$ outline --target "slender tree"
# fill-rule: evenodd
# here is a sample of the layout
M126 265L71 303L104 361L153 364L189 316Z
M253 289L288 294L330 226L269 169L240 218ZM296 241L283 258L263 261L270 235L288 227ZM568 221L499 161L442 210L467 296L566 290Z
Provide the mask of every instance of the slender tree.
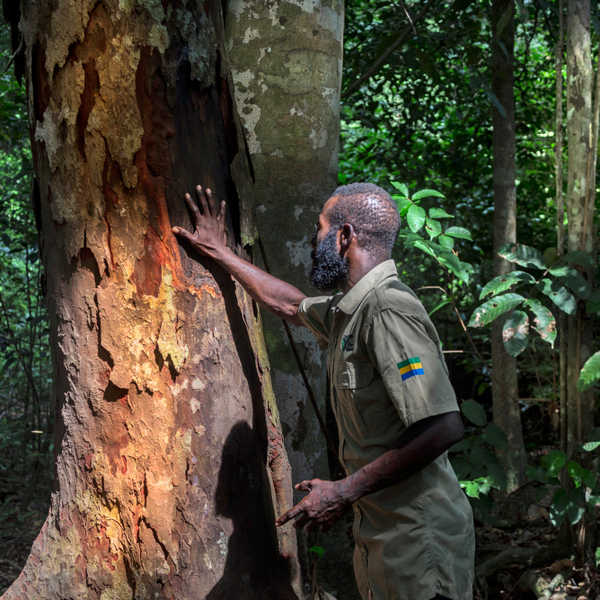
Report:
M492 91L498 100L500 107L493 106L493 175L494 197L494 276L504 275L512 270L512 264L498 255L498 249L508 243L515 243L517 238L516 162L514 88L514 0L492 0ZM516 359L505 350L503 342L503 320L495 320L492 325L492 384L494 421L506 434L509 441L508 448L499 452L507 478L509 492L513 490L524 480L526 463L518 400L518 389Z
M568 160L567 215L568 220L567 251L583 251L593 254L595 237L593 224L595 191L595 174L597 146L593 129L592 100L593 77L590 30L591 17L589 0L568 0L567 5L566 36L567 46L567 126ZM581 442L585 433L593 428L594 418L594 399L593 390L579 394L577 390L577 382L581 368L592 353L593 334L592 323L585 310L585 302L579 301L576 314L568 316L567 347L568 351L567 380L567 447L570 454L576 444ZM584 274L592 283L593 272L587 269Z
M274 516L291 505L291 479L269 375L266 351L255 309L246 294L223 271L177 244L170 226L191 227L182 196L198 182L211 187L217 199L227 199L229 241L241 254L252 240L251 181L229 75L220 2L136 2L61 0L50 3L24 0L20 22L36 178L33 197L47 284L46 301L50 314L56 412L56 482L50 512L22 573L3 598L85 599L184 598L294 599L301 595L294 537L290 529L275 530Z

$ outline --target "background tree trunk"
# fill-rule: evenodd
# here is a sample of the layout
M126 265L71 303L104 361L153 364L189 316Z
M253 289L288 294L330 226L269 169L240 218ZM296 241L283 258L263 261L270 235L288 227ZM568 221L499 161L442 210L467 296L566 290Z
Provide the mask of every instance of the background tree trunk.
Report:
M508 243L515 243L517 238L516 215L516 183L514 81L514 0L492 0L492 90L506 114L493 107L493 174L494 196L494 277L512 271L512 264L498 256L497 249ZM516 361L504 348L502 330L505 319L498 319L492 323L492 385L494 422L506 433L509 441L508 448L498 453L507 477L508 491L513 491L524 481L526 461L518 400L518 389Z
M593 75L591 59L590 22L590 0L568 0L567 5L567 22L566 27L567 49L567 111L568 169L567 205L568 225L567 246L569 252L580 250L592 253L594 249L594 228L593 221L595 194L595 185L588 194L589 182L594 179L595 163L591 152L597 153L597 148L592 149L592 97ZM577 393L577 383L580 369L592 353L593 336L592 321L585 312L584 302L579 301L577 314L568 316L567 417L567 446L569 455L576 444L581 442L585 433L594 427L594 399L593 388L581 394ZM591 281L592 273L588 272L586 277Z
M219 1L185 3L64 0L50 3L25 0L20 28L24 37L27 87L36 179L33 197L47 282L46 300L51 317L57 415L55 488L51 509L22 574L3 598L124 600L128 598L291 599L301 595L293 530L275 530L273 518L291 505L291 480L255 306L227 274L205 258L195 262L191 249L178 247L170 225L191 226L181 197L197 183L212 187L218 200L228 199L230 242L242 253L239 242L252 240L248 165L231 91Z
M286 0L229 0L226 22L227 42L239 113L245 128L255 176L254 190L257 229L273 274L290 282L308 294L315 294L307 279L311 264L309 243L323 205L337 185L340 96L344 5L339 1L310 0L302 3ZM274 387L281 411L282 424L295 482L316 477L330 479L326 446L281 321L264 313L266 337L271 359ZM329 534L318 537L325 551L319 562L319 582L348 600L358 596L352 570L352 544L340 522ZM307 329L292 327L307 374L325 416L326 373L324 355ZM307 558L305 537L300 537L303 547L302 556ZM257 251L255 258L260 266L265 266Z

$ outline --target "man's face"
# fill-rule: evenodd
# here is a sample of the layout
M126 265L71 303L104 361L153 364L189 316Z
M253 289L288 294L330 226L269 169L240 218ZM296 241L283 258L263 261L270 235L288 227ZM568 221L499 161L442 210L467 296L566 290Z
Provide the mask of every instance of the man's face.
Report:
M349 267L347 259L340 256L337 244L337 230L330 228L325 207L320 216L316 234L311 243L313 247L312 257L312 267L309 278L311 284L319 291L331 291L348 281ZM329 204L330 200L325 206Z

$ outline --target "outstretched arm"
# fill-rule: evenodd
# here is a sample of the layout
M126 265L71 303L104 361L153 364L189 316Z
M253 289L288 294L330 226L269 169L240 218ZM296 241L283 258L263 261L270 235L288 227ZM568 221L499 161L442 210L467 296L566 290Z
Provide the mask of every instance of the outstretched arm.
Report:
M420 471L463 437L464 431L459 412L450 412L420 420L407 429L394 447L352 475L338 481L325 481L317 479L302 482L296 486L297 490L310 492L298 504L279 518L275 523L279 526L298 516L294 524L296 528L306 527L307 531L312 532L320 527L326 532L342 515L347 506L364 496L404 480Z
M184 196L195 220L195 231L191 233L179 227L172 227L173 232L181 238L186 240L192 247L200 253L210 257L237 279L251 297L261 306L275 315L298 325L303 325L298 316L298 308L305 295L295 287L270 275L236 255L227 245L225 226L226 202L221 202L218 214L215 214L214 202L210 188L205 191L198 185L196 191L201 210L188 193Z

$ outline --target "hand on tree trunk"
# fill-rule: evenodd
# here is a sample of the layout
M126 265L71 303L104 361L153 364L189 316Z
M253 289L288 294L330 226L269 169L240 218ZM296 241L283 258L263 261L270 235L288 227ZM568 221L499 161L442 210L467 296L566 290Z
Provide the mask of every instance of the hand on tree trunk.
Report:
M276 526L281 526L296 517L301 516L293 523L296 529L304 528L309 532L313 532L319 529L325 533L341 518L346 508L351 502L340 482L325 481L318 479L308 480L295 485L296 490L309 492L309 494L276 521Z
M227 247L227 237L225 226L226 202L221 202L218 214L215 215L214 201L210 189L203 190L199 184L196 188L196 193L202 212L198 209L198 205L194 201L189 194L185 194L185 200L193 215L195 223L195 231L191 233L179 227L172 227L173 233L188 241L193 248L201 253L214 258L220 251Z

